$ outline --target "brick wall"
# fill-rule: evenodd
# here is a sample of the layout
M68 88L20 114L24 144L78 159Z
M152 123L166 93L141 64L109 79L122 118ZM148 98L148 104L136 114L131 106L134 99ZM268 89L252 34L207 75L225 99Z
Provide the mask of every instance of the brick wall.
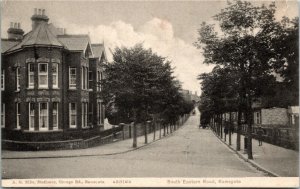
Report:
M288 116L287 109L285 108L272 108L268 109L262 109L261 111L261 115L262 125L287 125L288 123Z

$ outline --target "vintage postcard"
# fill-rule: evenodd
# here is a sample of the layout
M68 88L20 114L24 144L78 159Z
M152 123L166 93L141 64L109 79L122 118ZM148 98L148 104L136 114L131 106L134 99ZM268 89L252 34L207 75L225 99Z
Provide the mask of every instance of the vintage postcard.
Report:
M299 33L298 2L290 0L260 1L242 0L151 1L57 0L51 1L33 0L1 0L1 165L2 187L200 187L258 187L299 187Z

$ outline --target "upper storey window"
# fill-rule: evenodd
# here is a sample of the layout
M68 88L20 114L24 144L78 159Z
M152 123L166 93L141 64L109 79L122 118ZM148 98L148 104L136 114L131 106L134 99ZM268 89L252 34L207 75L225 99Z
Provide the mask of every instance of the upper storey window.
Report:
M28 88L34 88L34 64L30 63L29 65L28 63Z
M20 89L20 67L17 67L16 70L16 90L19 91Z
M69 88L72 89L76 89L76 68L69 68Z
M53 63L52 68L52 76L53 84L53 88L58 88L58 64L57 63Z
M42 64L44 63L40 64L39 65L39 70L38 74L39 78L39 88L48 88L48 64Z

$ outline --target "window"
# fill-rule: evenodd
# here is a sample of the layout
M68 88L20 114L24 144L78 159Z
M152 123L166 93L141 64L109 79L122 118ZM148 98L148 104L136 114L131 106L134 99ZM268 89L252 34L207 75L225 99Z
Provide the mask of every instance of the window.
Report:
M82 105L82 127L85 128L88 126L87 121L88 111L87 113L88 109L88 103L87 102L83 102Z
M102 102L98 102L97 109L97 122L98 124L102 124Z
M3 102L1 105L1 127L4 128L5 126L5 105Z
M35 110L35 103L29 103L29 130L34 130L34 124Z
M1 90L4 90L5 86L5 72L3 68L1 71Z
M57 130L58 128L58 102L53 102L53 109L52 113L53 117L52 115L53 119L53 130Z
M256 123L259 124L260 124L260 113L258 112L256 112Z
M76 89L76 68L70 68L69 71L69 88L72 89Z
M89 71L89 89L92 89L92 85L93 81L92 76L93 76L92 71Z
M34 64L30 63L29 65L28 63L28 88L34 88Z
M85 89L85 67L82 67L81 71L82 71L81 75L82 89Z
M16 90L19 91L20 89L20 67L17 67L16 70Z
M39 130L48 130L48 103L39 103Z
M77 118L76 111L76 103L70 103L69 106L69 120L70 128L76 128L76 116Z
M20 115L21 117L20 103L16 103L16 128L18 129L22 128L20 126Z
M53 63L52 66L52 74L53 88L58 88L58 64L57 63Z
M97 70L96 79L96 83L97 89L95 90L99 91L99 82L98 84L100 76L100 72L98 71Z
M88 68L86 67L82 67L81 72L81 81L82 89L88 89L88 85L87 87L88 83L87 81L88 77Z
M99 79L100 85L99 83L100 87L99 85L100 93L103 89L102 82L103 78L103 74L104 73L100 72L100 81Z
M85 89L88 89L88 69L86 66L85 71Z
M48 88L48 65L46 64L39 64L39 73L38 71L39 79L39 88Z

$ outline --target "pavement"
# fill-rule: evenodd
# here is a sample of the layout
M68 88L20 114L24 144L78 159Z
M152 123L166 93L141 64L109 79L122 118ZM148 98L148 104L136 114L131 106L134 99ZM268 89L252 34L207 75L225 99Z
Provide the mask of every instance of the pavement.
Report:
M267 173L272 176L283 177L299 177L299 152L297 151L288 149L267 143L263 143L262 147L258 145L258 140L252 139L253 160L249 160L246 152L244 148L244 137L245 136L241 135L241 151L235 151L236 147L237 135L235 132L232 136L232 145L229 145L229 137L227 134L227 140L218 138L223 142L229 147L233 150L243 159L259 169Z
M132 138L124 140L117 140L112 143L102 145L94 147L84 149L64 150L41 151L16 151L2 150L2 159L23 159L46 158L61 158L87 156L102 156L120 154L136 150L157 141L163 138L168 137L174 133L166 133L166 136L163 136L163 129L161 129L161 138L159 138L159 130L156 131L155 141L154 138L154 133L148 133L148 142L149 143L145 144L145 136L137 137L137 148L132 148L133 142Z
M158 140L151 142L153 134L148 136L149 145L144 145L144 137L138 137L138 149L132 148L132 139L117 142L93 148L76 150L32 152L21 152L3 151L2 168L2 176L4 179L9 178L89 178L134 177L236 177L261 177L270 175L259 170L243 160L216 137L210 129L199 129L199 112L195 115L190 117L182 127L171 134ZM156 137L159 135L157 131Z

